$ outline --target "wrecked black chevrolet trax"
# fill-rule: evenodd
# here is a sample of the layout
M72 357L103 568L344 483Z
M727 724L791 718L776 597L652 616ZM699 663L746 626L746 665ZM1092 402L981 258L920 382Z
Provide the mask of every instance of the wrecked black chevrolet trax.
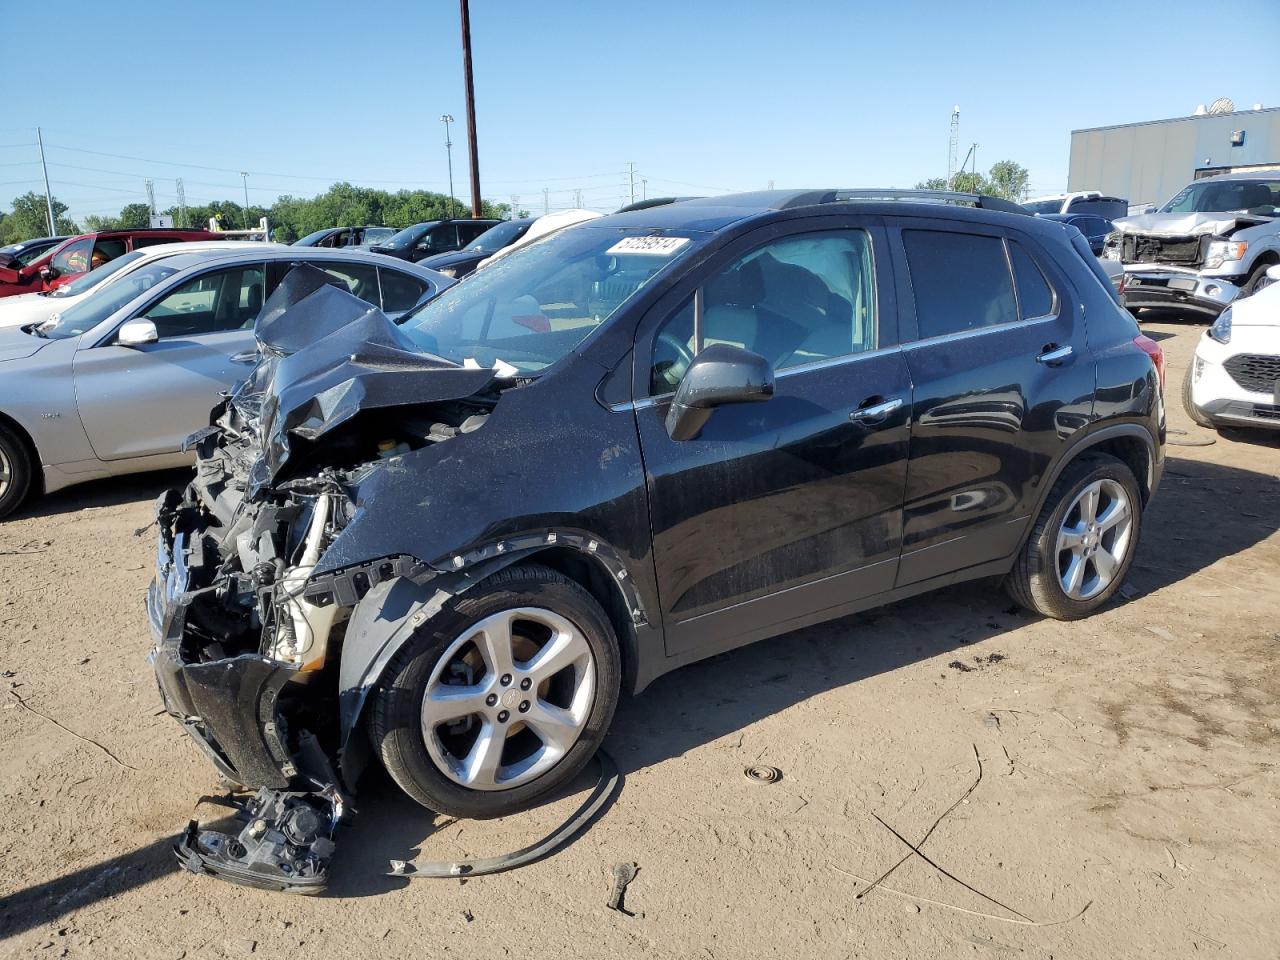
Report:
M637 692L662 673L714 653L962 580L1000 576L1022 606L1062 620L1085 616L1109 600L1126 575L1163 462L1162 354L1118 304L1079 233L990 199L947 194L888 199L863 192L816 191L751 194L687 201L599 219L558 233L485 268L394 323L305 266L292 271L256 322L262 361L191 441L200 455L193 482L160 498L158 573L148 600L163 702L227 779L257 790L260 816L231 844L189 837L188 854L208 868L239 871L257 859L304 885L323 863L333 811L375 757L410 796L435 811L471 818L506 814L529 805L581 769L605 737L621 691Z

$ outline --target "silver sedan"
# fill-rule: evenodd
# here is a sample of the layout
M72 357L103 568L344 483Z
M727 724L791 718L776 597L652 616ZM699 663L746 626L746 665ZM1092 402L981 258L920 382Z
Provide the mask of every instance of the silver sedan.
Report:
M49 492L86 480L178 466L191 461L180 449L184 438L206 424L220 394L246 375L257 359L253 324L265 300L295 263L309 263L329 273L356 296L380 307L392 319L455 281L426 268L365 251L265 247L261 249L193 253L170 257L141 268L37 326L0 330L0 518L8 514L31 492Z

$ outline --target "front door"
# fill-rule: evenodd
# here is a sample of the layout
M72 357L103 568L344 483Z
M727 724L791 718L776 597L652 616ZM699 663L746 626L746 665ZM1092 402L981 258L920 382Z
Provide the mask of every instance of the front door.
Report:
M1067 437L1087 423L1092 411L1094 372L1088 353L1080 307L1068 280L1030 237L994 226L903 219L889 229L903 268L898 272L908 290L900 300L905 353L914 387L903 546L898 585L906 585L1010 556L1019 546L1033 515L1041 482Z
M843 604L891 588L899 555L911 388L904 359L896 344L896 320L881 227L869 218L819 217L759 230L716 257L685 302L651 311L641 329L636 352L637 419L648 488L656 570L669 656L720 649L788 630ZM673 392L693 354L713 343L732 343L764 356L776 368L776 394L767 402L718 408L694 440L672 441L664 423Z
M206 273L166 292L137 315L156 324L159 342L136 347L119 346L114 340L78 350L73 366L78 410L94 452L103 461L177 452L186 436L208 423L210 411L219 402L219 394L247 375L257 356L252 327L264 298L264 270L259 262Z

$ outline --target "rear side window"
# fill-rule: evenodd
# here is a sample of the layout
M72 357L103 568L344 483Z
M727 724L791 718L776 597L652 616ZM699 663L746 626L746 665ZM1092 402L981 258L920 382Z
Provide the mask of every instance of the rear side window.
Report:
M976 330L1017 321L1018 316L1013 284L1003 242L1000 238L964 233L922 230L904 230L902 234L915 301L919 337L923 339Z
M1022 246L1014 241L1009 241L1010 254L1017 286L1019 308L1022 320L1050 316L1056 312L1056 297L1042 271Z
M394 270L379 268L382 296L382 309L386 312L404 312L416 305L426 291L428 286L425 281Z

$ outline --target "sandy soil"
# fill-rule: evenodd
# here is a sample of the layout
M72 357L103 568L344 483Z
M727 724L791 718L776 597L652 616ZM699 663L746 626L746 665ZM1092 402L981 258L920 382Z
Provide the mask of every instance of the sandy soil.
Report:
M493 956L868 957L1274 957L1280 955L1280 592L1280 442L1237 434L1204 446L1170 446L1166 481L1151 512L1125 598L1088 622L1067 625L1024 616L996 589L970 585L783 637L674 673L623 707L607 745L627 775L622 795L587 834L554 858L518 872L461 883L384 877L388 857L492 855L528 843L575 805L574 797L519 817L485 823L437 821L375 777L362 792L360 816L342 836L330 893L312 900L248 891L177 871L169 846L201 795L218 792L213 772L160 709L149 669L143 595L151 570L150 500L181 473L91 486L50 497L0 529L0 696L0 957L106 957ZM1170 353L1170 423L1192 440L1215 438L1187 422L1176 391L1200 327L1171 321L1145 324ZM624 901L634 917L606 910L613 864L626 860L640 865ZM750 763L776 764L785 776L772 786L747 782L742 769ZM865 885L911 852L893 830L938 866L911 855L878 889L858 898Z

